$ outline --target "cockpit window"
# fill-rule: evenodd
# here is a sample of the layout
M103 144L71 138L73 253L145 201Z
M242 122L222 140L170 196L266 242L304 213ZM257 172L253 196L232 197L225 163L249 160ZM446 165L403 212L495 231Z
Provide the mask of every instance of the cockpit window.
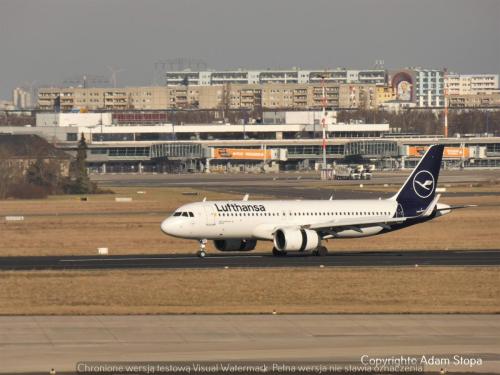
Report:
M194 217L194 216L193 212L174 212L173 216L179 217L177 216L188 217Z

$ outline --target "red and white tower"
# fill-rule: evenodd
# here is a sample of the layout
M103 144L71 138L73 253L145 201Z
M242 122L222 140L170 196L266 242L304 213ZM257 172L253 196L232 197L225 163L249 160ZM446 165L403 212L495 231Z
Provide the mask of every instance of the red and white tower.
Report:
M325 83L324 78L323 76L321 80L322 90L322 121L321 119L322 125L322 135L323 139L322 142L323 160L323 164L322 168L325 169L327 168L326 155L326 132L327 124L326 111L327 101Z
M444 137L448 139L448 85L447 72L447 68L444 68L444 75L443 79L444 87Z

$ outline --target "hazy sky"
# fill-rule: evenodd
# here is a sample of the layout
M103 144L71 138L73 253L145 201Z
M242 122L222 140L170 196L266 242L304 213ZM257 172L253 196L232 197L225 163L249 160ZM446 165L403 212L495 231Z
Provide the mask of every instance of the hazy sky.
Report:
M339 67L371 68L377 59L383 59L387 68L393 69L406 66L445 67L461 73L500 73L500 0L344 0L172 0L0 0L0 98L9 99L13 87L34 81L38 84L59 84L69 77L82 73L110 76L107 66L126 69L117 75L119 85L152 84L154 61L182 57L203 59L211 69L236 68L316 68Z

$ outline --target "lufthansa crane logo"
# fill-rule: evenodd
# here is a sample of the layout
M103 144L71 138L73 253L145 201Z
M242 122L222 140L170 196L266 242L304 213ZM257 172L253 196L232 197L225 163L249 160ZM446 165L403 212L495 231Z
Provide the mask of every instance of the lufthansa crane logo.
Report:
M413 188L415 192L419 197L424 199L429 197L434 191L435 181L433 176L430 172L426 170L422 170L416 174L413 180Z

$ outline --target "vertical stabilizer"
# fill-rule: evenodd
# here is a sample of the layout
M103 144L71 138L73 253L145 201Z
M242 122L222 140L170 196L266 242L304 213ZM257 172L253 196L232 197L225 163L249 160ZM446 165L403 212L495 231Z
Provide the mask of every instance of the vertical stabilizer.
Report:
M434 200L442 159L444 149L444 145L431 145L427 151L397 194L389 199L398 201L397 215L407 217L417 216L426 211Z

